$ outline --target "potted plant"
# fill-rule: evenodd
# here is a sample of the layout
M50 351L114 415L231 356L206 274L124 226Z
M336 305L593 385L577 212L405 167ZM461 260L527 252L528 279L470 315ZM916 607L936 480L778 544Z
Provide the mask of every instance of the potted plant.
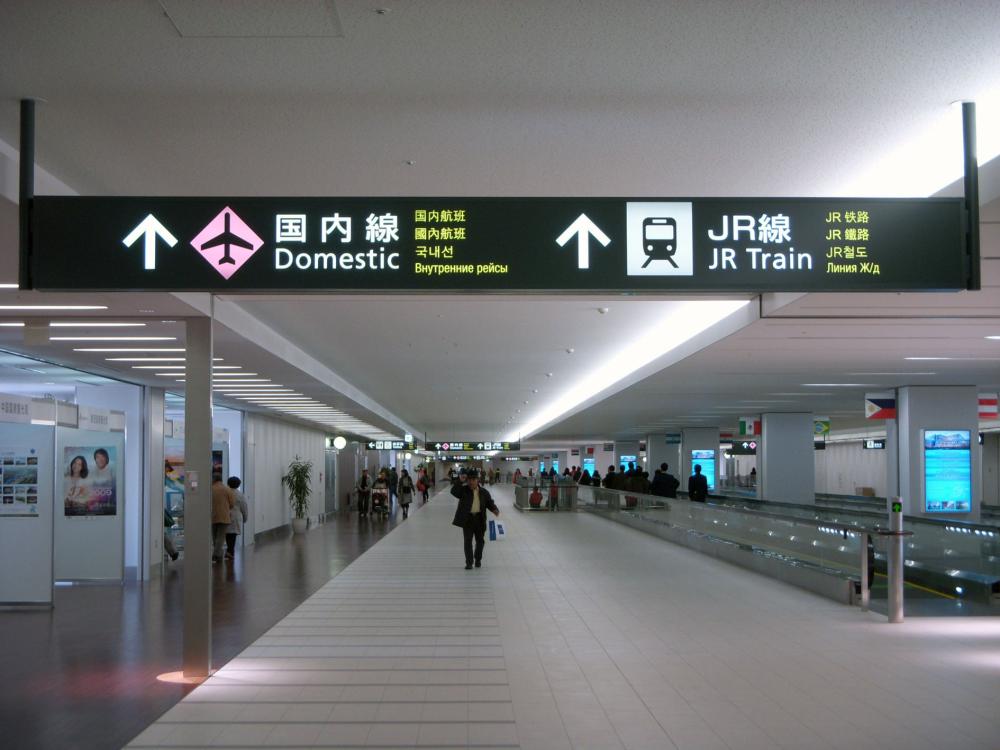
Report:
M281 479L283 485L288 491L289 502L293 511L292 527L294 533L302 533L306 531L307 525L307 514L309 506L309 498L312 492L311 487L311 470L313 465L312 461L302 461L297 454L293 461L289 464L287 473Z

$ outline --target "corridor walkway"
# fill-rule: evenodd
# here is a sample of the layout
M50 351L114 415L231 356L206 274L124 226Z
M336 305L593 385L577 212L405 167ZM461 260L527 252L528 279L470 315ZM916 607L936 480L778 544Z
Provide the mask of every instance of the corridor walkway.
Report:
M545 750L564 748L804 749L905 747L909 750L998 747L1000 735L1000 622L990 618L914 620L890 627L882 616L833 603L587 514L517 513L509 486L495 490L511 538L488 544L482 570L464 570L460 531L450 526L454 502L443 494L421 508L137 738L130 747L518 747Z

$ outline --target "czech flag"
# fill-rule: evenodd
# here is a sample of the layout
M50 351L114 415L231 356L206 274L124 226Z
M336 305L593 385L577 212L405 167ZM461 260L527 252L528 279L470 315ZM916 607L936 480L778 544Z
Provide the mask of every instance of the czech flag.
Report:
M893 419L897 418L896 394L892 391L887 392L869 393L865 393L865 411L866 419Z

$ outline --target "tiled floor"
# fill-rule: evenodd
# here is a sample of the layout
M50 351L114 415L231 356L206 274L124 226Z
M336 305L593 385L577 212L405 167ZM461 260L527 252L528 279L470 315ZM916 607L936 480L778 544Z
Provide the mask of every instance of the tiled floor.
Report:
M139 737L130 747L407 747L638 748L823 750L904 747L910 750L1000 747L1000 619L924 619L890 627L882 616L839 605L587 514L517 514L507 488L497 492L511 534L507 541L488 543L483 570L464 571L460 532L450 525L452 505L444 495L418 511Z

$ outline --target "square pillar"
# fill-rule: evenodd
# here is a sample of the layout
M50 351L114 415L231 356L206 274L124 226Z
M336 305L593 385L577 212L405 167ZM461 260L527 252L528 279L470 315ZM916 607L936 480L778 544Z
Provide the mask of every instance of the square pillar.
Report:
M762 435L758 448L758 475L759 497L764 500L811 505L815 505L815 468L814 421L812 413L764 413L762 417Z

